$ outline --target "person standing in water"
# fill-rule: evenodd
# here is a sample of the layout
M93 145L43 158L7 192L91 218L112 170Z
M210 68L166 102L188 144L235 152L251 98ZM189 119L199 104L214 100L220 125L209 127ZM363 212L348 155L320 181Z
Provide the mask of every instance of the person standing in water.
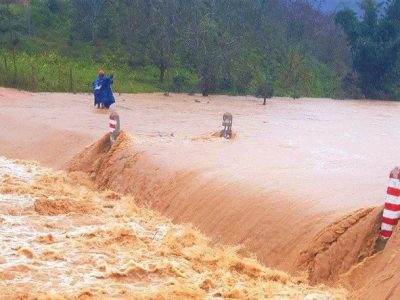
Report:
M109 77L106 77L103 69L100 69L98 73L98 77L96 79L92 84L92 88L94 96L94 103L95 107L100 108L104 108L109 109L112 104L115 103L115 98L114 98L111 86L113 83L113 73L111 73Z

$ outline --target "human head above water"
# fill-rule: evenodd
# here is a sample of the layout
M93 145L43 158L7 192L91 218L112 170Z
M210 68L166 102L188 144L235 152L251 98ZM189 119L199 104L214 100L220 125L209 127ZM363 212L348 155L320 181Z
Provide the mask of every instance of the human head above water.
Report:
M105 73L103 69L100 69L98 73L99 76L102 77L106 74Z

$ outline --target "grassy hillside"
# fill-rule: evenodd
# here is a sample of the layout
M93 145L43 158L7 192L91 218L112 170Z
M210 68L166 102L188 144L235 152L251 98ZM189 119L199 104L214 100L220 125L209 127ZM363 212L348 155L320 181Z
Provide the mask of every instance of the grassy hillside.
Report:
M184 69L172 68L167 71L166 78L163 83L159 83L159 74L157 68L151 65L133 68L125 66L120 67L110 64L105 64L59 56L55 53L29 54L25 52L17 53L15 57L15 69L11 52L0 51L2 62L0 66L0 85L26 90L41 92L91 92L92 83L101 67L108 73L115 71L114 91L128 93L141 93L166 91L177 92L194 92L198 81L197 74ZM339 83L334 73L325 66L309 59L305 64L309 78L299 84L298 91L299 95L307 95L315 97L331 97L335 92ZM291 96L291 89L286 79L286 74L284 70L278 74L278 79L274 84L275 96ZM256 82L254 81L248 91L253 95L256 90ZM238 94L233 91L226 90L225 94ZM184 78L183 82L177 82L177 78Z
M116 71L115 90L119 92L143 92L162 91L214 93L234 94L256 94L260 86L267 82L272 86L275 95L287 96L340 97L347 93L342 87L342 81L349 69L347 48L342 34L336 28L332 19L321 14L305 1L299 0L293 2L266 0L220 1L212 0L171 1L137 0L129 2L123 1L33 0L26 6L15 4L0 4L0 85L36 91L65 91L88 92L99 68Z

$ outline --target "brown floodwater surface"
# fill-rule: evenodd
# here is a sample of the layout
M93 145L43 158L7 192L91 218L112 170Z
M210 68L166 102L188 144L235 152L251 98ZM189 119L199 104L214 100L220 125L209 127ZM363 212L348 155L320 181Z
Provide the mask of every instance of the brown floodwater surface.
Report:
M262 107L262 100L251 97L212 96L205 98L200 96L151 94L121 95L116 94L117 103L113 109L120 114L122 128L132 139L131 150L117 155L103 171L126 172L123 179L110 173L107 180L99 180L99 185L134 195L138 202L146 202L177 222L190 222L218 242L244 245L264 262L274 267L294 272L299 252L306 249L315 235L332 222L356 209L383 204L389 171L398 163L400 140L393 139L400 130L398 119L400 105L394 102L317 99L271 99ZM8 157L35 160L54 168L63 168L76 154L108 132L108 112L94 109L92 95L76 94L27 93L8 89L0 89L0 98L2 126L0 130L0 154ZM222 114L228 111L233 114L234 139L228 141L214 136L222 128ZM127 155L137 155L130 165L122 164Z

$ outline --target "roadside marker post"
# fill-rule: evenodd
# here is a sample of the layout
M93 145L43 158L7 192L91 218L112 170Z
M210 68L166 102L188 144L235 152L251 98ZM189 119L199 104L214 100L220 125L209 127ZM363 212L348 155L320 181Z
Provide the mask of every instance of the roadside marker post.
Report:
M227 112L223 116L223 121L222 126L224 126L223 133L223 137L226 139L230 139L232 136L232 127L233 119L232 114Z
M394 227L398 224L400 217L400 172L398 166L390 172L389 180L385 202L385 205L383 213L381 229L380 235L382 239L387 239L391 237Z
M395 227L399 222L400 218L400 172L399 167L395 167L390 173L388 186L385 200L384 209L382 214L380 232L379 237L374 247L374 254L384 249L388 241L392 235Z
M120 120L119 116L116 112L112 112L109 117L109 126L110 140L111 144L113 144L117 138L120 132Z

